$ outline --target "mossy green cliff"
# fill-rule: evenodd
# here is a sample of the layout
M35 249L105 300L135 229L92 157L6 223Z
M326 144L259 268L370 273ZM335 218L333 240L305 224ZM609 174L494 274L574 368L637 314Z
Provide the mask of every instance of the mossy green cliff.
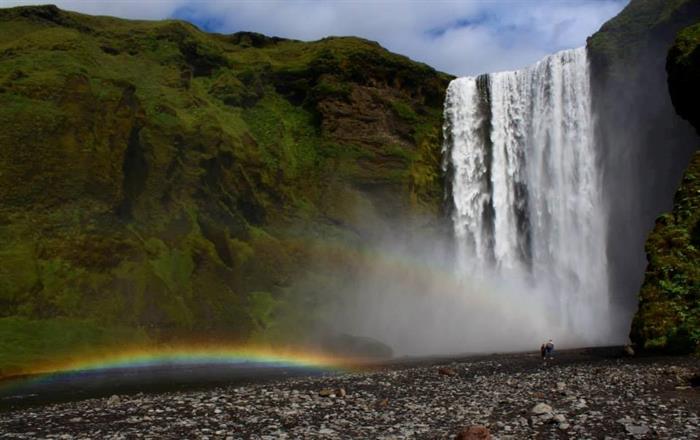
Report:
M591 55L594 72L600 81L611 81L620 80L632 83L649 73L638 69L645 56L649 56L662 65L665 57L657 58L655 50L667 51L678 30L694 22L700 13L700 3L696 0L631 0L629 4L621 13L604 24L599 31L590 37L587 42L587 47Z
M313 322L328 293L325 272L315 262L328 262L328 246L316 246L319 239L359 248L373 239L374 232L398 219L414 219L412 227L437 227L443 195L440 165L442 101L449 77L359 38L331 38L309 43L243 33L228 35L207 34L181 21L146 22L87 16L43 6L0 9L0 274L0 332L3 336L0 369L8 372L23 365L32 353L17 353L24 321L39 331L84 328L96 343L129 333L138 340L204 337L220 337L232 341L294 338ZM45 344L32 350L50 355L55 347L71 346L45 338ZM298 288L297 275L313 281L314 289ZM341 256L332 256L335 264L352 265Z
M641 292L639 309L633 322L631 337L639 345L649 349L663 349L676 352L698 352L700 348L700 152L696 152L693 157L675 196L673 210L657 219L656 224L646 243L648 264ZM700 25L694 25L681 31L669 53L667 61L668 84L672 100L680 116L688 120L700 131L700 113L696 104L700 98Z
M631 0L619 15L605 23L598 32L588 39L587 46L591 63L592 93L605 201L609 212L608 235L608 256L613 305L618 311L619 333L627 331L635 309L646 266L644 243L658 216L671 210L674 194L697 146L697 133L687 121L677 115L668 92L666 66L666 58L677 34L681 29L700 21L700 0Z

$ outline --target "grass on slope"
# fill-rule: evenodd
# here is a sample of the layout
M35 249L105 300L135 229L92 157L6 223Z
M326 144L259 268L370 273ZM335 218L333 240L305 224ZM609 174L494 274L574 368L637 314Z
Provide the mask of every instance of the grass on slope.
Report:
M27 368L40 368L57 359L94 354L95 349L115 348L120 346L146 344L149 339L145 332L126 327L108 327L93 321L61 318L42 320L35 320L19 317L0 318L0 377L7 375L20 373Z
M271 38L256 34L212 35L180 21L132 21L75 14L46 6L0 9L0 241L0 313L6 338L0 370L52 354L51 347L80 348L81 339L97 344L127 338L125 329L157 339L194 333L238 341L297 337L318 315L319 306L334 290L298 288L295 278L324 279L324 272L313 272L311 251L296 243L298 236L311 235L357 241L366 219L355 206L396 211L390 203L438 212L441 203L440 138L442 95L450 77L358 38L329 38L309 43ZM365 127L364 112L379 122L373 132L349 141L324 128L322 123ZM66 337L52 343L51 331ZM346 127L342 135L356 134Z

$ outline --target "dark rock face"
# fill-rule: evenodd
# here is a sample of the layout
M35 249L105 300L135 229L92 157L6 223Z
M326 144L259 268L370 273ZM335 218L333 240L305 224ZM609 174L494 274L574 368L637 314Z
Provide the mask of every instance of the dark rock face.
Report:
M390 359L393 355L393 350L388 346L379 341L366 337L361 337L344 334L327 335L319 344L323 351L340 356L346 356L361 359Z
M608 256L611 267L611 280L615 303L623 310L633 311L645 264L643 243L656 218L663 212L671 209L671 200L692 153L697 148L697 135L688 123L676 115L667 90L665 65L666 55L678 30L700 19L700 2L693 0L670 2L663 0L633 0L618 16L608 22L587 41L592 70L593 104L596 115L601 164L603 168L605 196L610 214ZM624 330L631 317L620 313L620 332Z
M700 109L697 104L700 100L700 53L700 24L696 24L681 31L678 35L674 44L669 52L666 65L666 69L668 73L668 86L672 102L678 114L683 118L687 120L700 132Z
M640 306L632 326L632 339L641 346L651 349L663 349L675 352L690 352L699 350L700 335L700 152L696 152L689 165L674 198L673 210L657 219L655 228L649 236L646 245L648 264L640 296ZM669 91L678 114L692 123L700 131L700 117L696 103L700 96L698 83L700 79L700 26L694 25L681 31L669 53L667 63ZM694 145L697 149L700 140L696 139Z
M53 6L0 9L0 254L0 332L23 346L28 321L47 336L30 350L49 353L71 349L78 340L133 339L176 339L194 334L234 341L294 338L317 317L316 310L334 293L332 286L298 289L294 273L310 279L324 279L324 269L312 264L319 261L353 270L351 257L334 255L317 241L336 241L339 246L367 246L381 226L404 217L422 219L421 226L439 223L442 206L442 178L440 164L442 99L450 77L381 48L378 44L355 38L334 38L308 43L245 33L226 36L205 34L184 21L138 22L64 12ZM23 360L9 356L0 360L0 370ZM52 327L86 329L89 335L57 331ZM69 335L60 341L51 337L58 334Z

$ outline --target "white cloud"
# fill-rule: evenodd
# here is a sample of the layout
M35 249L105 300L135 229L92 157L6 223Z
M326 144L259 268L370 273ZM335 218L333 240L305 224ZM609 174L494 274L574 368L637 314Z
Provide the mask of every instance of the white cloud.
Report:
M304 40L313 40L332 35L355 35L380 42L384 47L453 74L461 75L519 68L532 63L550 52L585 45L585 39L624 7L628 0L485 0L459 1L383 0L338 0L334 1L312 0L139 0L54 0L60 8L93 14L146 19L182 17L201 25L206 23L213 31L228 33L244 30ZM0 0L2 6L45 3L25 0Z

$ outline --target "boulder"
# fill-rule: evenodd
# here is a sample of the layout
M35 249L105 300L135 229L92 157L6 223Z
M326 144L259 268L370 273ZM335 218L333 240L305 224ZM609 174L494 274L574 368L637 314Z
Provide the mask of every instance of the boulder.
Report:
M629 424L631 425L625 425L625 430L631 435L635 437L638 437L646 435L650 430L648 426L644 425L633 425Z
M335 390L331 388L324 388L319 391L319 396L324 397L335 397Z
M460 431L454 438L456 440L489 440L492 438L489 429L484 426L478 425L473 425Z
M440 375L451 376L457 376L458 372L454 369L449 367L441 367L437 370Z
M324 352L345 357L368 359L390 359L393 355L393 350L387 345L382 342L372 338L345 334L333 334L327 335L319 341L320 347Z
M696 387L700 387L700 373L696 373L689 378L688 381L691 387L696 388Z
M553 411L552 407L544 403L539 403L532 407L530 411L532 414L540 416L546 414L551 414Z
M387 407L389 403L389 400L385 398L376 402L374 406L375 406L376 409L379 409Z

